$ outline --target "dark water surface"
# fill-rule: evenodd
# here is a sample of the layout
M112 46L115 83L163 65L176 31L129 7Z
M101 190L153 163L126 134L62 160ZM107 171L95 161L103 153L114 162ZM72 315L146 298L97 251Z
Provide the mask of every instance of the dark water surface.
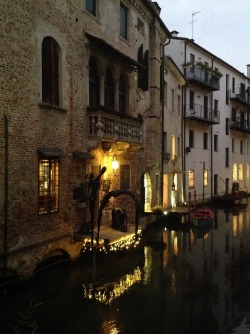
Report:
M11 326L16 326L23 316L31 316L23 319L35 333L50 334L66 334L91 333L113 334L124 333L147 334L175 333L180 334L213 333L230 333L242 319L250 314L250 207L244 208L239 207L231 210L216 209L214 225L203 230L181 229L157 222L144 235L142 239L143 247L125 254L97 254L97 278L99 282L96 293L100 301L87 298L93 293L88 289L93 277L92 266L92 258L87 255L73 263L62 263L42 271L33 279L18 286L8 287L6 296L0 294L0 334L15 333ZM26 327L25 331L20 331L16 333L30 333ZM31 313L27 313L29 305Z

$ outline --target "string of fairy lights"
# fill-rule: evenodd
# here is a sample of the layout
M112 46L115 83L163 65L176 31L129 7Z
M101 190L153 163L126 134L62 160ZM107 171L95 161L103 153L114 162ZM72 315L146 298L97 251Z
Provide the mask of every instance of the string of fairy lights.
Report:
M111 304L112 301L117 298L123 294L133 285L138 282L142 280L142 270L138 267L134 269L132 273L125 275L116 281L111 283L107 283L97 287L92 284L88 285L83 285L83 294L84 298L97 301L107 305Z
M92 251L94 247L98 250L98 251L107 253L110 252L116 252L126 250L133 248L135 248L139 245L141 238L142 234L140 229L137 233L136 235L132 233L133 234L126 235L122 237L121 238L109 243L107 239L99 239L98 243L98 245L96 240L93 240L93 244L91 243L91 239L89 238L84 239L83 242L82 253Z

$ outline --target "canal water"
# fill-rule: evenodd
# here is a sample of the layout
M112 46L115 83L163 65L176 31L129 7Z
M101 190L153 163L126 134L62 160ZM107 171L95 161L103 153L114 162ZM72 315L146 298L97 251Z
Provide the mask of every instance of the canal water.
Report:
M93 259L91 254L84 254L82 258L74 262L61 263L41 271L31 280L16 286L7 286L7 295L0 294L0 333L84 334L116 334L120 333L137 334L191 334L201 333L205 334L246 333L236 329L242 321L249 321L250 313L250 208L238 206L227 210L214 209L214 224L203 229L197 229L174 222L167 222L156 221L143 235L138 247L125 252L97 253L96 276L98 284L92 286L93 274Z

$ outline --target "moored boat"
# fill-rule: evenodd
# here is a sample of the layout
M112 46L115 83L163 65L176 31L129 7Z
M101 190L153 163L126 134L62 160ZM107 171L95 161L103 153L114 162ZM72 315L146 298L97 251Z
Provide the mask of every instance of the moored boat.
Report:
M213 213L211 209L203 208L196 211L196 212L191 215L191 220L193 224L194 225L198 227L207 225L213 221Z

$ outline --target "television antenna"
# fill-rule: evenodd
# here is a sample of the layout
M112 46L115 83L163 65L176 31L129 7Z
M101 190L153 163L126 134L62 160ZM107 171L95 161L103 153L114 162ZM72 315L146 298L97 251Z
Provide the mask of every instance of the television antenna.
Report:
M198 12L193 12L192 15L192 21L188 23L191 23L192 25L192 40L193 38L193 23L198 20L194 20L194 16L201 12L202 11L196 11Z

